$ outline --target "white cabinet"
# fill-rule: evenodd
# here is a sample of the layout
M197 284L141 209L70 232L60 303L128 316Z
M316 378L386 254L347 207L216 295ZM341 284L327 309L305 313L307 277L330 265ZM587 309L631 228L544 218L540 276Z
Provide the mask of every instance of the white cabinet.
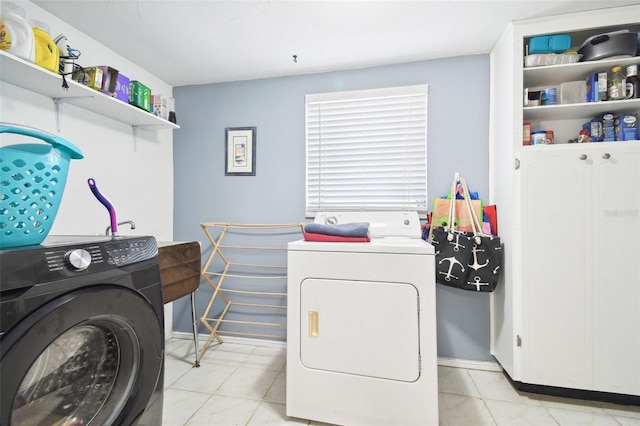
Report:
M588 242L592 236L588 229L585 210L590 208L589 198L590 189L587 185L589 171L585 160L580 160L577 153L570 150L547 150L522 153L522 284L522 324L521 343L524 365L522 381L529 383L544 384L557 386L586 388L590 386L591 354L590 330L592 318L585 313L592 299L590 288L586 283L589 276L585 262Z
M523 68L523 58L529 38L536 35L566 33L572 35L574 45L580 45L588 36L616 29L640 30L640 14L636 5L516 22L509 26L492 52L490 203L498 205L501 237L505 243L505 264L502 282L491 296L491 351L512 379L520 383L640 396L640 264L640 141L569 144L567 140L576 138L584 123L603 113L640 113L640 100L529 107L523 105L523 88L558 85L563 82L583 79L592 72L609 70L615 65L640 64L640 57L611 59L591 62L531 68ZM542 129L555 130L555 145L522 146L523 122L533 122Z
M578 151L572 146L530 150L522 153L522 215L522 329L521 342L523 366L522 382L554 386L640 395L640 368L635 360L640 359L640 250L635 242L640 240L640 199L638 190L640 157L640 145L637 141L600 144Z
M594 157L593 200L593 222L592 270L594 307L593 313L594 351L594 388L611 392L640 395L640 307L640 219L640 142L632 142L633 146L600 150ZM603 158L610 153L611 158Z

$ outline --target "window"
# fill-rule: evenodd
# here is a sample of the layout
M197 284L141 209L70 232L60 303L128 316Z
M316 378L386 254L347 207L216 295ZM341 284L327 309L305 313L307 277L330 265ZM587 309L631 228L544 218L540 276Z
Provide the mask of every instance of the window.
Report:
M311 218L319 211L365 211L416 210L423 217L427 212L427 193L426 170L427 102L428 85L306 95L306 215Z

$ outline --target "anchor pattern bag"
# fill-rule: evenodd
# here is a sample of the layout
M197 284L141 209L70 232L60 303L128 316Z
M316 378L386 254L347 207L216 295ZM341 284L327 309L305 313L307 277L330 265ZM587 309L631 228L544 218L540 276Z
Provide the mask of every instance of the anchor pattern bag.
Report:
M454 226L434 227L431 242L435 246L436 262L436 282L451 287L480 292L492 292L497 285L501 270L502 262L502 245L499 237L482 233L482 228L475 212L470 202L465 205L472 220L472 232L455 230L455 209L456 203L451 203L449 212L450 218L449 223ZM470 201L468 188L463 178L459 178L456 173L453 183L452 188L460 181L464 193L464 199Z
M432 232L432 239L431 244L435 246L436 270L436 282L445 285L458 288L465 284L468 271L468 264L471 263L471 242L470 233L462 231L458 231L444 227L435 227Z

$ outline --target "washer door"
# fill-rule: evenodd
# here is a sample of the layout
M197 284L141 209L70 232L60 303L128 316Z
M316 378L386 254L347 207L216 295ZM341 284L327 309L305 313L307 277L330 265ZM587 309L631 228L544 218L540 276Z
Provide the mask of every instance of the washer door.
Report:
M34 312L2 338L0 372L2 379L0 401L0 425L82 425L131 424L141 416L155 389L163 367L163 326L148 301L131 290L112 287L96 287L71 293L57 299Z

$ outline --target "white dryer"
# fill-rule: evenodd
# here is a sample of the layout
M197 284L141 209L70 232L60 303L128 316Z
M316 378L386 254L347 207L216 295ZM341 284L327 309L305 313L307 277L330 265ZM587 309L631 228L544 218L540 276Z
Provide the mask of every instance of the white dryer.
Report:
M286 412L288 416L346 425L438 425L438 402L435 283L435 260L433 247L422 239L419 218L416 212L318 213L314 222L333 224L360 222L370 222L371 243L294 241L288 244L288 292L286 398Z

